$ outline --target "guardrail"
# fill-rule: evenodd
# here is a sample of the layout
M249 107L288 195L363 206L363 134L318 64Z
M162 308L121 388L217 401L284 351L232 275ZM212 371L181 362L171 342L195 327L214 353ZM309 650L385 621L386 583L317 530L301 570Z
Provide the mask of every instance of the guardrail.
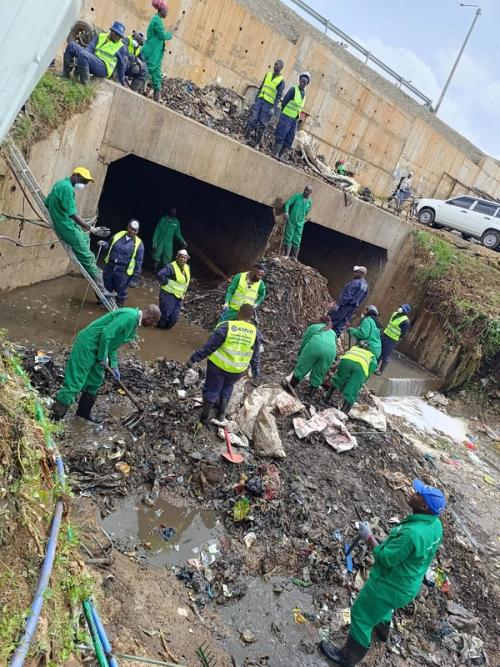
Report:
M368 50L337 27L302 0L290 0L291 3L295 5L323 26L325 36L330 32L341 38L345 42L351 46L365 58L365 64L373 63L383 71L390 77L396 81L399 88L405 88L418 98L428 109L432 111L432 100L413 85L398 73L375 56Z

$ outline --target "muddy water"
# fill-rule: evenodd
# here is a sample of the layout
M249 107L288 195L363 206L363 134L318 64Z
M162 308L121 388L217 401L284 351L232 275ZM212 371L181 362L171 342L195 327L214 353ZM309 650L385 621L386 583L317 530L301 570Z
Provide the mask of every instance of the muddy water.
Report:
M7 330L10 340L29 346L50 350L52 346L63 343L69 345L78 331L106 312L96 304L93 292L82 278L70 275L0 294L1 327ZM207 332L200 328L187 323L182 317L174 330L167 331L154 328L139 328L139 334L142 339L139 352L134 351L128 346L122 347L121 357L137 353L145 362L161 357L184 362L195 349L207 339ZM142 307L150 303L158 303L158 292L156 288L140 287L129 291L128 306Z
M387 414L401 418L413 425L421 431L436 436L445 436L458 443L462 443L466 438L467 430L467 426L465 422L459 418L453 417L430 405L422 399L408 397L403 399L387 398L383 399L384 408Z
M191 558L199 558L208 565L217 555L217 540L223 532L222 525L213 511L177 507L159 497L153 507L149 507L136 498L129 497L117 506L116 510L103 519L98 516L98 520L117 546L124 550L136 549L137 556L147 564L155 567L183 565Z

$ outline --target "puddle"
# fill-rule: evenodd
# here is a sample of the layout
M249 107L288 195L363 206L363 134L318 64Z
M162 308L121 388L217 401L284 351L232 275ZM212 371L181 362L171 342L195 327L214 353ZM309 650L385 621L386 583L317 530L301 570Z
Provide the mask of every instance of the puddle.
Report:
M405 398L382 398L385 411L389 415L401 417L421 431L437 436L445 435L452 440L458 443L462 443L466 439L467 427L466 423L460 419L448 415L419 398L413 397Z
M82 304L88 285L82 278L67 275L59 278L0 294L0 304L2 311L2 328L6 329L11 340L27 346L50 350L51 345L59 343L69 345L78 331L105 312L96 304L92 291L88 289L85 302ZM143 361L150 361L163 356L183 363L193 352L207 340L207 332L189 323L182 317L174 329L167 331L154 328L139 328L139 334L142 340L138 354ZM150 303L158 303L158 289L145 286L129 290L128 306L142 307ZM121 352L122 359L138 353L126 345Z
M116 510L103 519L98 515L98 521L110 536L115 544L125 551L132 550L140 543L150 543L150 548L138 548L136 553L146 564L156 567L184 565L189 559L201 557L199 551L192 551L201 548L201 556L204 562L210 562L214 550L212 546L223 533L223 527L214 511L176 507L160 497L153 507L149 507L136 498L128 497L118 505ZM162 538L161 531L167 528L175 531L169 539ZM166 531L168 536L172 531Z

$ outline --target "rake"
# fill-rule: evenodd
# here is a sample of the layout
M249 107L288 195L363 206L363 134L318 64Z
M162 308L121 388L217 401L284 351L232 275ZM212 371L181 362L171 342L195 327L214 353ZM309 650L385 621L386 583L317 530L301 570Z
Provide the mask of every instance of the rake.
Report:
M205 642L197 649L196 654L202 667L216 667L217 660L214 654L209 650L209 646L207 642Z
M121 380L116 380L113 376L113 381L120 387L137 409L138 410L121 420L121 423L128 428L133 429L141 422L144 417L144 406L137 400L123 383ZM107 364L104 369L112 376L112 370Z

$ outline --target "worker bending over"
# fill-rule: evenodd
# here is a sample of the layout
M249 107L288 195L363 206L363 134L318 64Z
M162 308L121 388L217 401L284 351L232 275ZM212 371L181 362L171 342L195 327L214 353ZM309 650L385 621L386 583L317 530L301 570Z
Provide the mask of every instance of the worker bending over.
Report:
M439 517L446 508L446 497L440 489L428 485L416 478L413 482L414 493L408 498L408 503L413 512L392 529L387 539L380 543L373 535L368 522L360 523L359 532L373 550L374 562L367 580L351 608L351 623L347 640L343 647L339 648L329 641L322 641L319 648L329 660L345 667L353 667L361 662L370 649L372 636L374 630L382 641L387 641L390 633L391 621L394 611L410 604L420 592L423 579L433 560L442 541L443 529Z
M357 399L361 389L368 379L375 371L377 367L377 360L374 354L370 350L360 346L356 345L347 350L349 351L341 357L335 374L331 380L331 385L328 396L328 401L336 389L343 394L344 401L340 408L345 414L349 414L350 410Z
M188 246L181 233L180 222L177 216L177 210L173 207L157 223L152 239L154 267L156 273L162 267L171 262L174 255L173 251L174 241L177 241L183 250Z
M286 222L283 241L284 249L284 257L290 257L290 252L292 259L297 260L300 249L303 230L313 203L310 197L312 191L311 187L306 186L303 193L296 193L287 200L284 205L284 218Z
M283 75L281 74L284 64L282 60L277 60L274 65L273 71L269 71L266 75L263 81L252 108L251 114L245 130L245 135L249 143L252 138L252 134L255 134L255 148L259 147L271 119L278 109L283 93L285 85L285 81Z
M392 314L388 323L382 334L382 342L381 363L379 368L375 373L380 376L386 368L393 352L402 337L406 335L410 328L410 321L408 316L411 311L411 306L408 304L403 304L397 311Z
M377 318L379 314L377 307L373 305L369 305L363 315L359 327L348 327L348 333L351 338L355 338L358 343L366 342L366 346L375 356L378 361L382 350L381 336L380 332L381 326Z
M288 384L294 389L306 375L310 373L309 384L310 382L309 397L313 398L317 392L318 388L322 385L328 371L336 358L336 334L332 329L330 317L326 314L319 323L311 324L306 330L300 347L296 365L289 383L285 380L282 385L288 389Z
M126 86L125 72L127 67L127 49L122 41L125 36L125 26L118 21L114 21L108 33L104 32L99 33L86 48L73 41L68 44L63 55L63 76L69 79L76 59L76 69L81 84L86 85L89 81L91 75L100 78L111 78L116 70L118 79L121 84Z
M265 274L265 268L263 264L257 263L250 271L236 274L231 281L226 293L223 309L219 322L238 319L237 318L240 307L244 304L250 304L256 309L264 300L266 296L266 287L263 278Z
M157 327L164 329L170 329L174 327L180 317L182 302L188 289L190 282L190 268L188 264L189 258L188 252L184 249L178 251L176 260L170 264L166 264L156 275L161 284L159 300L159 305L161 313L161 318Z
M218 425L225 425L226 409L232 394L234 385L237 381L247 370L251 366L253 379L259 379L259 358L260 336L256 328L251 322L254 315L254 308L249 304L243 304L240 309L235 320L219 323L205 345L193 354L187 362L189 369L194 364L208 357L205 384L203 390L203 401L200 422L204 424L208 423L212 409L216 407L217 411L214 423Z
M75 190L83 190L89 182L93 182L94 180L89 170L83 167L76 167L71 176L60 180L55 183L45 200L45 204L50 214L57 236L71 247L76 257L101 290L106 293L101 272L97 266L95 258L90 249L90 238L85 232L100 237L109 236L110 231L107 227L95 226L79 217L75 197Z
M282 109L279 121L276 129L274 150L273 154L275 158L281 159L286 149L292 147L300 115L305 105L306 98L305 89L310 82L311 77L309 72L302 72L299 78L299 85L290 88L282 101L281 105Z
M356 310L366 297L369 291L368 284L366 280L367 269L363 266L353 266L354 279L345 285L339 297L339 300L334 304L329 313L335 332L339 336Z
M103 384L106 364L110 366L115 380L120 380L118 349L124 344L132 341L136 336L138 326L148 327L156 325L160 317L159 308L155 305L150 305L142 310L134 308L125 308L108 313L95 320L77 334L66 366L63 386L56 396L51 412L51 418L56 421L61 420L76 397L81 392L76 415L94 422L99 421L90 415L100 388Z
M107 290L117 294L116 302L119 307L123 306L127 298L128 287L137 287L141 274L144 255L144 244L138 236L140 226L138 220L131 220L125 230L116 233L109 244L103 240L98 243L109 248L104 260L106 266L103 274L104 284Z

